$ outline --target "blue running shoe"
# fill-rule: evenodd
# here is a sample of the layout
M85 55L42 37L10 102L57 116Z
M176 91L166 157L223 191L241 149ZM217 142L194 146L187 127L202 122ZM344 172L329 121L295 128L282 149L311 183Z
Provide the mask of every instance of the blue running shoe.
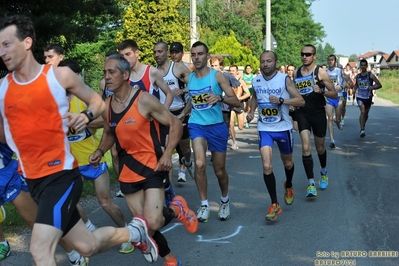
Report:
M317 196L317 192L316 188L314 184L310 185L307 188L307 193L306 197L315 197Z
M323 175L322 173L319 181L320 188L323 190L327 188L328 184L328 178L327 173Z

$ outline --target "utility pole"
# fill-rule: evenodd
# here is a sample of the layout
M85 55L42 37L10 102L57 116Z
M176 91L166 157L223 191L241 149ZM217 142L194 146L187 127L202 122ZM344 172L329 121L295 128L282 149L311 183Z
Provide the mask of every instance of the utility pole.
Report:
M270 9L271 5L271 1L270 0L266 0L266 50L271 50L271 15Z
M190 0L190 49L195 42L199 40L198 37L197 23L196 4L196 0Z

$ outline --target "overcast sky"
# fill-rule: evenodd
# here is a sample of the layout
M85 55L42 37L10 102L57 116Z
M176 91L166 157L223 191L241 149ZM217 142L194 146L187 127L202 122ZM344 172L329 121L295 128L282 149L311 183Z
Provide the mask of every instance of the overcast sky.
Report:
M324 44L328 42L335 48L336 54L340 54L348 56L352 54L363 54L369 51L382 51L389 54L394 50L399 50L399 31L398 20L399 0L317 0L312 3L311 10L314 21L322 24L327 35L324 39Z

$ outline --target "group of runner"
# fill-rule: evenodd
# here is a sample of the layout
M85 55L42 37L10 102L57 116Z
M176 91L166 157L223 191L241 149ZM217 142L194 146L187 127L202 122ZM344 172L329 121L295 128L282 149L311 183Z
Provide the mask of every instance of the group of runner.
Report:
M210 208L207 194L206 151L212 152L212 164L221 192L218 219L224 222L230 218L229 176L226 170L226 152L229 135L233 135L231 125L235 117L229 113L227 128L223 108L245 108L242 103L251 96L248 86L252 67L246 66L246 72L239 86L233 86L230 79L219 69L224 63L211 57L207 45L201 42L194 43L190 50L192 65L183 63L176 54L183 53L183 46L178 41L169 45L163 42L156 43L153 49L157 67L142 64L138 59L140 52L138 44L133 40L126 40L118 44L117 52L107 54L104 67L103 93L110 96L105 101L83 82L75 62L41 65L34 59L32 51L35 44L35 34L32 21L23 15L6 17L0 23L0 56L11 73L0 81L0 145L9 145L8 154L16 153L22 174L17 173L15 160L8 156L4 166L13 164L11 172L15 181L24 184L25 180L31 196L34 213L24 219L33 227L30 250L36 265L55 265L55 247L60 243L68 253L72 265L87 265L89 257L121 243L120 253L129 253L137 246L148 262L155 262L160 255L164 260L164 265L182 265L172 253L164 236L159 230L175 219L181 222L190 233L195 233L199 222L209 222ZM294 110L302 145L302 160L308 181L307 197L317 197L311 150L311 136L312 132L320 166L319 188L324 189L328 187L327 164L327 152L324 146L329 109L325 107L327 97L333 106L348 81L336 65L336 56L329 57L329 69L325 70L315 65L316 49L313 45L305 45L301 51L302 66L288 75L277 71L278 57L274 51L264 51L260 56L260 74L251 79L252 97L247 103L247 123L254 119L258 109L259 146L263 168L263 177L272 202L265 219L274 221L282 211L277 199L275 178L271 159L274 140L278 145L286 174L284 202L289 205L294 202L292 179L294 173L292 121L289 117L291 106ZM172 184L172 153L179 144L181 169L185 166L196 183L200 199L200 205L195 215L183 197L175 195ZM95 228L78 204L82 189L82 176L94 180L98 201L118 226ZM362 72L356 76L355 89L360 110L360 136L365 137L364 129L371 103L369 93L382 87L374 75L367 72L367 64L363 60L359 63ZM111 201L107 168L103 158L104 154L114 148L114 159L120 187L133 218L127 225L121 209ZM97 128L104 128L101 140L94 134ZM237 76L237 66L230 66L231 76ZM233 89L240 86L245 93L237 95ZM20 131L20 121L25 121L24 131ZM191 161L190 139L194 156ZM250 126L242 121L240 127ZM178 181L186 181L181 174ZM341 116L334 121L339 125ZM168 51L173 61L168 61ZM86 141L90 147L81 146Z

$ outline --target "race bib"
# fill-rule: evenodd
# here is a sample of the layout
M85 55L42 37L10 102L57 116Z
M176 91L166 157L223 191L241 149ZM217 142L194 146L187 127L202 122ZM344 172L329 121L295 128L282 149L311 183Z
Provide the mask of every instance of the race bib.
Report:
M210 94L211 92L211 88L209 87L205 87L207 88L199 89L201 90L190 91L192 106L194 109L199 110L205 110L210 108L214 105L211 105L207 104L206 100L206 96Z
M281 116L281 105L277 104L273 104L269 102L270 103L259 103L258 109L259 111L259 121L263 123L276 123L280 121L281 121L282 117Z
M314 82L312 76L309 75L304 77L295 78L295 84L297 89L301 95L306 95L312 92L313 92L313 88Z

